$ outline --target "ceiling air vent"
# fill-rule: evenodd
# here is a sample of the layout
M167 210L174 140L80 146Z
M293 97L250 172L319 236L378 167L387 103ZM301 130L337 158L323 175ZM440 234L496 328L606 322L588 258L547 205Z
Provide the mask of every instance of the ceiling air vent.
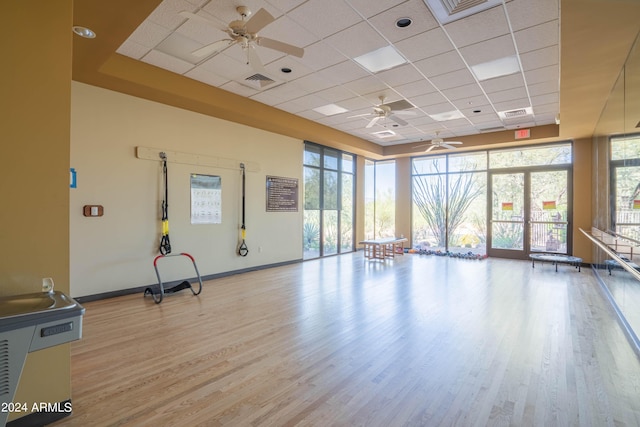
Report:
M492 132L501 131L505 130L505 127L503 126L494 126L496 127L478 128L480 132Z
M423 0L429 8L434 16L441 24L445 24L483 11L502 4L502 0Z
M396 133L390 130L383 130L385 131L374 132L373 135L375 135L379 138L383 139L392 137L396 135Z
M254 72L243 79L244 80L238 81L242 84L257 90L261 90L276 86L282 83L277 81L266 75L259 73Z
M532 107L527 107L523 108L505 111L498 112L499 117L503 120L510 120L523 118L532 115Z

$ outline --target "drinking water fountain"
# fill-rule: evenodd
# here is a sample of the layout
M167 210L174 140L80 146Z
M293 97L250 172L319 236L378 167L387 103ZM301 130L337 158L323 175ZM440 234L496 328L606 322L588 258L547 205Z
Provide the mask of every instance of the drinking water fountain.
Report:
M72 298L58 291L54 291L51 285L48 291L20 295L0 297L0 404L11 403L15 395L20 377L28 353L80 339L82 335L82 319L85 309ZM0 426L4 426L7 420L8 412L0 412Z

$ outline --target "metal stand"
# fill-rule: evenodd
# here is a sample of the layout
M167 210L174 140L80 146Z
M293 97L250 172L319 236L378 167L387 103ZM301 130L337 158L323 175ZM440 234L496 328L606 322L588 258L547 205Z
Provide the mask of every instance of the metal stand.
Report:
M146 288L144 292L144 296L151 295L153 298L155 303L158 304L162 301L165 294L177 292L189 288L194 295L200 295L202 288L202 280L195 261L191 255L187 253L176 254L159 255L153 260L154 267L158 281L158 292L156 292L150 287ZM189 282L185 280L179 284L165 290L162 280L161 280L157 264L158 260L162 258L173 257L175 256L184 256L190 259L194 267L199 284L198 290L196 291Z

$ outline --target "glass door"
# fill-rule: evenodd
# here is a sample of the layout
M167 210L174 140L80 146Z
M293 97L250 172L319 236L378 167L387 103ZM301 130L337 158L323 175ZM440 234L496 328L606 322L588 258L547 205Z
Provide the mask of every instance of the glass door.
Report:
M490 196L491 200L489 206L490 212L488 216L490 220L488 243L488 255L498 257L524 259L526 254L525 242L527 241L527 234L525 214L528 210L525 195L525 173L520 171L515 173L491 173L490 178Z
M569 180L570 174L568 168L547 169L531 168L523 171L490 173L490 198L489 213L490 223L488 241L488 255L497 257L519 259L527 259L529 254L535 252L570 254L571 230L569 226L570 211Z
M539 252L568 254L569 215L568 192L568 170L556 170L553 171L530 172L530 208L529 213L530 235L530 252Z

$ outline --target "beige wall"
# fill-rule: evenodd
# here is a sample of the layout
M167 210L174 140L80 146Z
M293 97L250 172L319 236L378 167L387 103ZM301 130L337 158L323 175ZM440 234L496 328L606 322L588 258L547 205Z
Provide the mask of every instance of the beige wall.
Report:
M241 173L239 167L233 169L168 162L171 253L187 252L194 256L201 276L302 259L302 206L300 201L298 212L266 212L266 175L299 179L299 202L302 196L302 141L196 113L80 83L72 82L72 105L71 164L77 171L78 188L71 191L70 207L71 249L71 292L74 297L98 294L157 283L152 261L157 254L160 235L160 207L163 194L161 161L138 159L135 153L138 146L226 159L256 165L260 170L246 172L246 216L248 257L239 257L236 252L241 221ZM222 224L194 225L190 224L190 177L192 173L221 176L222 182ZM171 281L195 277L195 271L187 258L169 258L158 263L162 281ZM98 204L104 206L104 217L83 217L83 205Z
M590 139L583 139L574 141L573 146L573 221L572 225L573 241L573 255L582 258L584 262L588 263L592 262L592 244L578 229L590 230L592 221L592 182L591 178L592 152L592 144Z
M43 277L54 277L56 289L65 292L69 291L69 133L72 26L72 0L33 0L29 1L5 1L0 3L0 15L3 19L0 28L0 38L3 42L3 66L0 70L0 109L3 155L2 167L0 171L0 193L3 205L0 211L0 295L11 295L41 291ZM29 354L15 399L19 402L58 402L70 398L69 345L63 345ZM10 419L20 417L12 413Z

